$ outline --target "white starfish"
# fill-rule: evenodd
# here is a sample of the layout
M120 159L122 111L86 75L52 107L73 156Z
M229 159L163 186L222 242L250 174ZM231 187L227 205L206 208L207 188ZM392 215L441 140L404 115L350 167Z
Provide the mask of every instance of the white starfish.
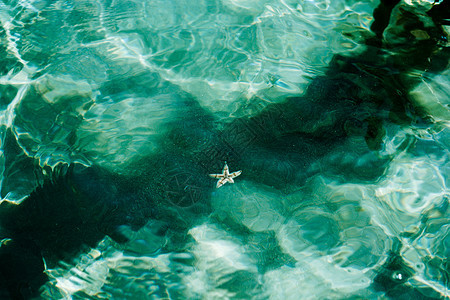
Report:
M234 183L233 177L234 178L240 175L242 172L241 170L231 173L229 173L229 169L226 162L225 161L225 166L224 166L222 174L209 174L210 177L219 179L216 186L218 188L227 183L227 182L232 183Z

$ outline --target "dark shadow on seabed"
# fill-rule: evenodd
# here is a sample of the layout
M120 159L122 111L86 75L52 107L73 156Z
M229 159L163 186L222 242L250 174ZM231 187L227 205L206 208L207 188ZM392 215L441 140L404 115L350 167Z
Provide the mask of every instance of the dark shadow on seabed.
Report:
M304 95L287 99L283 103L271 105L254 117L237 119L228 124L215 124L212 118L192 99L186 95L184 105L189 106L191 113L181 117L161 140L158 153L132 164L128 176L114 174L95 166L85 167L80 165L62 166L44 176L43 184L18 206L3 201L0 207L1 243L0 252L0 297L16 299L32 298L38 294L38 289L45 281L43 257L50 268L60 260L68 260L86 247L92 247L107 234L120 243L126 241L119 229L121 225L127 225L134 229L144 225L150 218L162 220L166 225L161 228L159 235L171 234L173 242L166 246L168 251L179 249L188 238L184 232L211 212L208 199L215 185L206 175L221 170L226 160L233 170L246 170L242 177L271 186L288 193L311 175L307 172L309 165L352 136L364 137L369 152L380 149L384 132L383 123L393 122L402 125L427 121L426 113L414 107L408 99L408 91L414 87L417 79L407 75L410 70L438 73L446 68L449 55L445 34L440 25L449 17L441 12L450 3L446 0L428 12L435 25L426 27L414 13L396 7L397 1L383 1L374 13L373 35L366 39L367 48L363 54L346 56L336 55L324 76L315 78ZM382 291L395 298L401 293L411 298L421 295L385 274L401 269L408 277L411 272L398 257L398 250L394 249L385 267L374 280L374 289ZM368 173L358 173L359 180L374 180L383 173L390 157L374 159ZM430 38L425 40L414 39L410 32L414 28L427 33ZM396 24L386 31L387 26L393 23L390 13L395 13Z

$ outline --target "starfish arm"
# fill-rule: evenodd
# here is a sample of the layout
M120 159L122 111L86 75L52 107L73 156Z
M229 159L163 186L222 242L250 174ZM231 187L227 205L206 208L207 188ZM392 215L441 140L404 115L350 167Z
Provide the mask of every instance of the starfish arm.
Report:
M210 177L219 179L220 178L224 178L224 175L222 174L209 174Z
M234 173L229 174L229 177L234 178L238 176L242 173L241 169L240 171L232 172Z
M226 163L225 162L224 170L223 168L223 173L224 177L228 177L229 175L229 169Z
M226 178L226 181L230 183L234 183L234 181L231 177L227 177L229 178Z
M218 188L224 185L226 182L224 179L220 179L217 183L216 188Z

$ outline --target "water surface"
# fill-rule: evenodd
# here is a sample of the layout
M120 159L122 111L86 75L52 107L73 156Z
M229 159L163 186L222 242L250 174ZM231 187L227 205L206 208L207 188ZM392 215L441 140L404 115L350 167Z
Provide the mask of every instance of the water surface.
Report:
M54 1L0 1L0 179L1 297L53 299L444 299L449 296L450 229L449 224L449 112L448 30L443 13L448 1L436 1L433 11L433 1L392 1L392 5L380 5L379 1L294 1L288 0L142 1L110 0ZM242 170L241 175L218 189L210 173L221 173L226 161L231 172Z

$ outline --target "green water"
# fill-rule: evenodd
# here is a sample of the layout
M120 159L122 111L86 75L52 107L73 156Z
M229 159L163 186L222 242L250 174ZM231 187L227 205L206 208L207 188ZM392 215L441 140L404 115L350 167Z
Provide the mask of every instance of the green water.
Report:
M325 1L262 0L166 1L153 0L0 1L0 275L0 299L446 299L450 294L449 160L450 80L448 65L448 1L429 1L387 1ZM226 162L230 171L243 173L219 188L209 174L221 174Z

